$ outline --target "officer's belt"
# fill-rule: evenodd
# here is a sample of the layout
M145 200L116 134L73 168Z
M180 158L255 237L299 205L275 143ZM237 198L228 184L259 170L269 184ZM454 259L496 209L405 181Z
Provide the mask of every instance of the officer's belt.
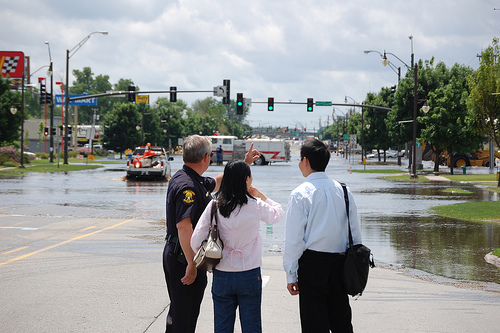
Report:
M178 241L178 236L167 234L165 239L166 239L167 244L168 243L177 243Z

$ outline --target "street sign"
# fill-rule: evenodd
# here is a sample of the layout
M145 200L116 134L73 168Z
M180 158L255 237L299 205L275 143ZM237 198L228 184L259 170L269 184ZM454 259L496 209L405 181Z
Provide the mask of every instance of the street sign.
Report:
M144 103L149 105L149 95L137 95L136 94L135 99L136 104Z
M226 94L226 86L217 86L215 87L214 88L214 96L219 97L224 97Z
M349 140L349 135L348 134L344 134L343 137L344 140Z
M351 134L349 138L352 145L357 145L357 134Z
M79 105L96 106L97 104L97 98L95 97L91 97L89 98L73 101L69 101L69 105ZM62 94L57 94L55 100L55 105L61 105L62 103ZM84 95L79 95L69 94L70 98L77 97L86 96Z
M332 101L316 101L316 106L332 106Z
M244 98L244 105L248 107L251 107L252 101L252 99L250 98Z

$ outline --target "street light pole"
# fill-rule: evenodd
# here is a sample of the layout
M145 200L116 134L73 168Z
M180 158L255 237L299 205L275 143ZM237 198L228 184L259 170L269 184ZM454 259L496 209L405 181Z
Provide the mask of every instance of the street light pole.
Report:
M51 57L50 45L48 41L44 42L48 47L50 65L49 69L47 73L50 77L51 79L50 86L51 92L50 115L50 125L49 136L50 134L49 143L49 154L50 158L48 162L53 163L54 141L53 128L54 130L54 106L55 98L53 90L53 63Z
M85 43L92 35L96 33L106 35L109 33L105 31L97 31L89 34L80 42L74 47L71 50L67 49L66 58L66 80L65 99L64 97L65 103L65 123L63 144L64 148L64 164L68 164L68 147L69 125L69 120L68 122L69 116L69 60Z
M382 62L385 67L389 63L386 54L390 54L396 58L404 64L408 69L412 69L414 73L414 92L413 115L413 131L412 154L412 158L410 174L410 179L417 179L418 177L416 170L416 148L417 126L417 121L418 99L418 65L414 62L413 41L413 36L408 36L411 41L411 67L409 66L402 60L394 54L384 51L384 54Z
M361 121L361 149L362 147L361 154L361 160L362 162L365 166L366 169L366 164L364 162L364 121L364 110L365 109L361 108L361 112L362 116ZM360 104L351 97L346 95L345 98L345 103L348 103L347 98L349 98L356 104Z

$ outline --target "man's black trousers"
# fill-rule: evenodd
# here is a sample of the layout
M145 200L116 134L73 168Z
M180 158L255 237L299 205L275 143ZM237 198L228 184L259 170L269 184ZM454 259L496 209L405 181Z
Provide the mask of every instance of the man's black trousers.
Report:
M334 332L349 333L353 332L351 321L352 317L348 296L343 286L342 279L343 266L346 255L306 250L299 260L298 279L300 312L302 333L323 333Z

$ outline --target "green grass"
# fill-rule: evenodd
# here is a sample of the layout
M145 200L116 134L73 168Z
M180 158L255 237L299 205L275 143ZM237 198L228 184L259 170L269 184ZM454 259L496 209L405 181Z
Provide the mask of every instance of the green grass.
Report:
M470 191L457 188L447 188L443 190L443 192L453 194L470 194L474 193Z
M496 174L478 174L474 175L441 175L444 177L449 179L453 181L465 181L469 182L482 181L496 181Z
M359 173L377 173L388 174L393 173L397 173L399 174L404 172L400 170L390 169L369 169L365 170L355 169L357 170L352 170L352 172Z
M423 175L419 175L417 179L411 179L409 174L405 174L407 175L389 176L385 176L380 178L391 181L403 181L422 182L427 182L431 181L428 179Z
M24 164L25 168L18 168L17 165L12 168L0 169L0 175L20 175L25 174L29 172L39 172L43 173L48 172L65 172L85 170L90 169L95 169L103 166L99 164L100 162L85 164L85 161L76 158L72 159L68 159L68 163L79 163L77 164L63 164L63 160L59 160L59 165L56 158L53 163L49 163L49 159L43 160L35 160L28 164Z
M498 248L492 252L492 254L498 257L500 257L500 248Z
M493 187L487 186L489 187L485 187L490 191L500 193L500 187L496 186L498 187Z
M467 202L450 205L433 207L431 209L435 214L458 219L463 220L479 222L488 222L493 221L500 222L500 201L488 201L486 202Z

